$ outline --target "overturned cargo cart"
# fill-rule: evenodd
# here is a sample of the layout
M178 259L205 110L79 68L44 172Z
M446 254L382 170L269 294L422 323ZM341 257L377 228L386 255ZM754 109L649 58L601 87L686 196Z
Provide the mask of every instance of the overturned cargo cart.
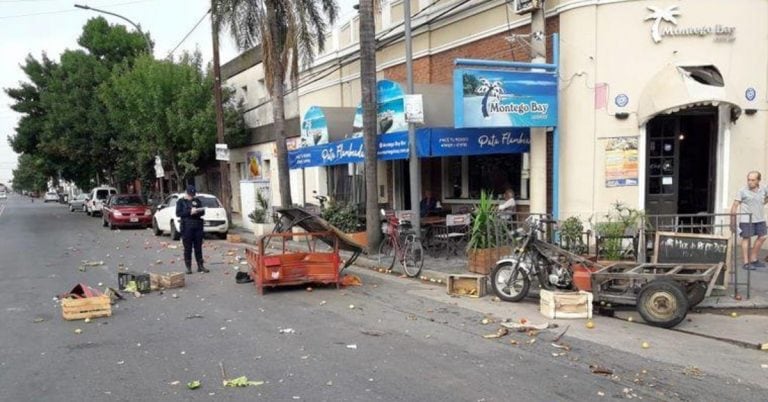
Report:
M258 239L257 249L250 248L246 249L246 256L251 270L250 274L259 293L263 294L266 287L272 288L280 286L293 286L312 283L327 284L334 284L339 287L341 271L353 263L362 251L362 247L325 220L300 208L277 209L280 220L273 233L262 236ZM343 261L340 255L341 250L353 253L350 258Z

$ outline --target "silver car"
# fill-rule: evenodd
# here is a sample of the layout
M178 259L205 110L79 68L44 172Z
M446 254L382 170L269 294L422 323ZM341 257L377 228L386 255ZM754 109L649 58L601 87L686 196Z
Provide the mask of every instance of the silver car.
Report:
M68 202L70 212L79 211L86 212L85 200L86 202L88 195L84 193L75 197Z

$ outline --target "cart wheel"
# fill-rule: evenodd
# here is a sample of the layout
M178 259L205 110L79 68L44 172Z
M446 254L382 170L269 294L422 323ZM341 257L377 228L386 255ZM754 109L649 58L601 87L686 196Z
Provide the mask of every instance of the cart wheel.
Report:
M689 302L684 288L678 283L671 280L657 279L646 284L641 290L637 299L637 310L645 321L651 325L664 328L670 328L680 323L685 317L689 309Z
M708 284L705 282L695 282L688 285L686 289L686 292L689 305L689 308L692 308L702 302L705 297L708 288Z

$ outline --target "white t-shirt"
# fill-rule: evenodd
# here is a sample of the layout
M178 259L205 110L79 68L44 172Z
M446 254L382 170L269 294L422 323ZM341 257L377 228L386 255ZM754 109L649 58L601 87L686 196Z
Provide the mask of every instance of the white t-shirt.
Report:
M515 198L511 198L500 205L499 204L498 210L502 210L513 209L516 207L516 203L514 199Z

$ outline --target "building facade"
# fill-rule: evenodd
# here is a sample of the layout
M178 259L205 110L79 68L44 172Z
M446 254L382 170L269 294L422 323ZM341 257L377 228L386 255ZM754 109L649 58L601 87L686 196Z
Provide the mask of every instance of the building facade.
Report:
M530 133L530 147L523 152L422 158L422 188L433 192L451 209L473 204L482 189L498 194L513 187L522 210L555 212L561 217L579 215L585 218L608 210L616 200L650 214L726 212L747 171L766 169L766 89L768 70L768 28L764 20L768 14L768 3L762 0L740 0L726 3L714 0L645 1L629 0L549 0L545 2L546 31L542 37L532 34L530 14L519 14L505 1L412 1L414 83L436 93L453 85L456 58L529 62L533 40L547 40L547 53L541 61L554 62L552 34L559 34L558 137L549 130ZM302 118L311 107L357 108L360 100L357 17L331 32L330 46L301 77L295 101L286 110L289 118L297 120L295 136L299 137ZM402 35L403 1L385 1L377 17L378 79L405 83L405 50ZM337 188L333 183L339 175L362 175L360 167L345 165L330 167L312 167L291 171L293 202L311 202L314 192L325 194ZM397 209L410 208L407 161L379 161L379 203ZM247 88L247 121L259 130L271 124L268 101L251 91L264 78L258 62L226 78L229 85ZM243 180L246 153L261 150L264 161L274 158L269 136L254 137L254 145L232 152L233 180ZM434 109L452 110L453 99L425 96L425 114ZM280 183L270 180L273 203ZM560 148L557 164L553 159L554 139ZM559 182L552 183L553 168L559 172ZM342 138L353 133L331 133L331 137ZM555 197L560 207L552 211Z

